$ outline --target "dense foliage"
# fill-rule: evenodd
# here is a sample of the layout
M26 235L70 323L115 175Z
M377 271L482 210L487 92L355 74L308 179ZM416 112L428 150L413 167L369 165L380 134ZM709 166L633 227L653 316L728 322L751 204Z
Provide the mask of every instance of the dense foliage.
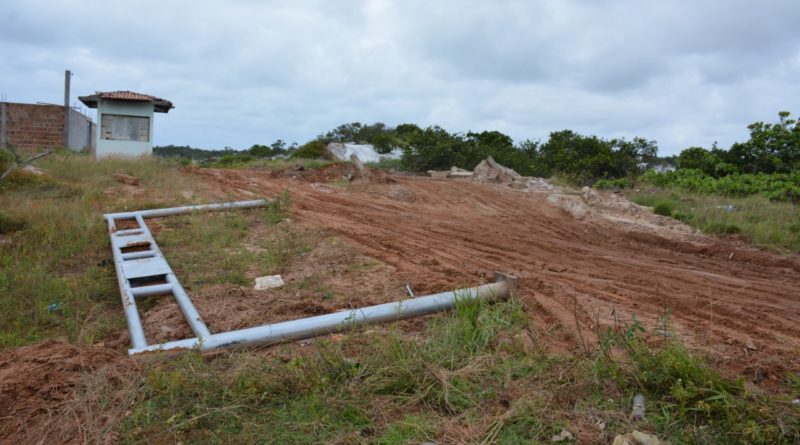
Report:
M318 139L307 142L291 153L291 158L320 159L318 158L327 159L331 158L330 154L326 149L326 143L323 141Z
M639 138L629 141L622 139L606 140L593 136L584 136L569 130L551 133L549 140L544 145L529 139L516 146L510 137L497 131L469 132L465 135L451 134L438 126L409 132L406 141L402 163L403 167L411 171L439 170L454 166L471 169L488 156L524 175L551 176L556 174L565 176L576 182L591 183L601 178L619 178L641 173L640 164L656 157L657 147L655 142Z
M676 160L676 171L661 173L649 172L641 177L642 181L661 187L673 187L692 192L709 193L738 197L760 194L776 201L800 202L800 125L797 120L789 119L790 112L780 112L778 122L774 124L759 122L749 125L750 137L747 141L734 143L729 150L723 150L714 145L710 150L700 147L691 147L681 151ZM604 183L603 186L622 186L622 184Z
M597 136L586 136L568 129L550 133L547 142L526 140L516 145L511 137L498 131L451 133L439 126L420 127L409 123L391 127L379 122L372 124L354 122L341 125L299 147L294 144L289 147L280 139L269 145L256 144L246 151L222 150L203 150L182 146L154 147L156 155L189 157L197 160L218 159L222 162L242 163L254 159L288 155L292 158L331 158L325 147L331 142L353 142L373 145L380 154L399 148L404 152L399 166L408 171L446 170L453 166L471 169L488 156L524 175L547 177L557 175L577 184L594 184L600 188L631 186L649 165L674 165L678 171L666 173L649 172L641 178L659 187L674 186L687 190L741 196L763 194L774 200L797 201L800 194L796 171L800 171L800 124L786 112L780 112L778 122L773 124L758 122L749 125L750 137L747 141L733 144L729 150L720 149L715 143L711 148L689 147L676 156L658 158L657 142L639 137L631 139L604 139Z
M373 145L378 153L388 153L393 149L403 145L403 130L406 125L416 126L409 124L401 125L396 128L387 127L384 123L364 124L355 122L340 125L340 126L318 137L318 139L326 143L333 142L348 142Z
M538 175L547 177L558 174L578 183L592 183L601 178L623 178L642 173L642 164L653 161L657 154L657 142L638 137L630 141L623 139L604 140L595 136L584 136L569 130L558 131L550 134L548 142L541 146L534 160Z
M256 158L269 158L277 156L286 155L290 150L294 150L296 146L288 147L282 139L277 139L276 141L269 145L254 144L247 152L248 154Z
M289 147L283 140L279 139L269 145L255 144L247 150L235 150L229 146L221 150L196 148L188 146L180 146L170 145L153 147L153 154L157 156L166 157L177 157L199 161L213 160L218 159L235 159L240 161L249 157L250 159L261 158L269 158L286 155L297 149L295 142Z
M785 201L800 202L800 170L790 173L770 173L743 174L737 173L718 178L706 174L702 171L697 169L679 169L672 172L662 173L648 172L641 177L641 181L660 187L673 187L692 192L708 193L739 197L760 194L776 201Z
M515 169L522 174L530 174L532 170L530 154L514 146L512 138L504 134L496 131L486 131L479 133L470 132L465 135L449 133L440 127L435 126L424 129L406 128L404 152L402 158L402 168L412 171L445 170L455 166L467 169L472 169L482 160L489 156L494 157L496 161Z
M182 146L168 145L166 146L153 146L153 154L157 156L166 157L177 157L198 160L205 160L213 158L219 158L226 155L230 155L237 152L228 147L222 150L212 150L196 148L188 146Z
M677 169L696 169L709 176L718 178L733 174L754 173L788 173L800 169L800 124L797 120L789 119L790 112L779 112L779 122L772 124L757 122L749 125L750 137L747 141L733 144L729 150L723 150L714 145L710 150L700 147L691 147L683 150L677 158L676 165Z

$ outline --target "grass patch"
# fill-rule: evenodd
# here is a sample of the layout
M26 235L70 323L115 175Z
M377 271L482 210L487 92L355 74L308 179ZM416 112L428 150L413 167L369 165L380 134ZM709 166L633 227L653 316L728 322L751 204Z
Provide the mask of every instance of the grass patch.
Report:
M222 359L208 361L196 353L188 354L173 362L151 366L146 372L131 411L122 428L126 442L178 440L188 443L359 443L404 444L411 440L431 439L441 414L477 410L486 398L496 396L485 379L500 380L502 373L494 377L487 355L498 345L499 336L523 320L518 303L512 302L489 306L484 303L465 303L453 313L433 321L423 341L405 338L401 333L391 330L375 339L352 334L336 344L322 338L315 343L317 351L312 355L297 352L288 360L265 357L252 353L234 353ZM373 408L382 404L386 410L412 414L385 419ZM431 411L435 414L415 415L416 410Z
M669 215L706 233L718 235L740 234L750 238L755 245L772 249L782 252L800 252L800 210L796 204L771 201L766 197L755 195L742 198L735 198L673 190L656 190L652 191L631 192L627 197L641 206L659 207L664 215L669 209Z
M9 234L16 231L20 230L25 227L26 224L25 221L17 217L12 217L0 211L0 235Z
M605 343L623 348L627 356L622 360L605 353L594 363L595 378L607 381L615 381L621 391L626 394L642 393L647 397L647 423L658 432L661 438L677 443L764 444L792 443L800 437L800 408L788 406L788 396L776 397L752 392L747 389L742 378L732 380L724 378L701 358L688 352L681 344L673 341L665 343L662 348L652 348L636 335L630 335L630 327L605 334Z
M653 207L653 212L659 215L666 216L671 216L673 212L672 202L668 201L658 201Z
M286 344L279 355L239 352L208 360L193 352L175 361L148 366L121 430L124 443L179 441L186 443L348 443L399 444L444 440L496 444L546 443L563 428L591 430L586 419L599 419L606 426L591 433L598 443L610 443L615 435L640 428L672 443L747 444L793 443L800 435L800 410L788 402L789 396L771 396L749 392L741 380L727 380L677 343L666 343L663 348L651 349L639 336L642 328L608 329L594 353L582 356L549 355L519 339L528 326L520 304L513 300L492 305L465 302L451 313L431 319L422 336L410 336L392 327L369 335L351 334L336 342L319 338L312 353ZM647 400L647 419L632 425L628 419L633 395L643 393ZM621 351L612 356L601 345Z
M289 159L265 159L255 158L249 155L232 155L228 158L224 157L217 161L204 161L200 163L200 167L211 168L250 169L264 169L281 172L301 166L305 169L316 169L344 161L338 161L322 159L295 158Z
M119 297L106 226L101 214L111 211L160 207L186 203L180 192L191 188L191 182L170 162L148 159L110 159L96 161L86 155L58 154L37 162L48 173L42 176L16 171L0 183L0 223L5 239L0 248L0 348L21 345L56 336L89 343L125 326L119 307ZM157 193L119 193L120 185L113 176L115 172L139 177L142 189L157 189Z
M167 218L160 221L161 229L155 238L185 288L190 289L206 285L225 283L239 285L249 284L254 277L250 270L258 270L260 274L277 274L295 257L307 251L309 247L302 235L285 224L279 224L290 214L290 196L285 192L265 208L253 210L194 214Z

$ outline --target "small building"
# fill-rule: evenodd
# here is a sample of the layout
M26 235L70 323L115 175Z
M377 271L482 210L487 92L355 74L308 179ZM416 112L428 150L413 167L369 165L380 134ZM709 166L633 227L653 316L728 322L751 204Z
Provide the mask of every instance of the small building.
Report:
M170 101L153 96L129 91L115 91L111 92L97 92L92 95L78 97L87 107L97 109L97 122L99 129L96 133L95 154L96 158L118 155L125 156L131 156L152 155L153 116L155 112L166 113L174 107Z

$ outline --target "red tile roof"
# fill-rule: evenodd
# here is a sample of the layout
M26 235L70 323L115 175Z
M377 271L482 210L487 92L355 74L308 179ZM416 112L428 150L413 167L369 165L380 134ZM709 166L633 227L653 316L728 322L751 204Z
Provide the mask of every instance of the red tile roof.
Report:
M133 101L139 101L148 102L158 100L164 100L150 95L128 91L113 91L111 92L96 92L96 94L99 98L106 99L114 100Z
M128 91L112 91L110 92L97 92L93 95L79 97L80 100L90 108L96 108L97 104L100 99L116 101L139 102L149 102L154 104L154 111L166 113L175 106L170 101L150 95Z

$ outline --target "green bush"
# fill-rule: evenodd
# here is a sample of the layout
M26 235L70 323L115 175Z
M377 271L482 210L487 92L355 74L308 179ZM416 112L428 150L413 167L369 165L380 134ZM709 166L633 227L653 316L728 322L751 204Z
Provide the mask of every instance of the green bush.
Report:
M737 234L741 233L741 229L738 225L724 222L715 221L711 222L707 222L702 228L703 232L721 235L728 235Z
M800 171L789 173L778 173L734 174L718 178L710 176L697 169L682 169L671 172L661 173L649 171L640 177L640 181L659 187L674 187L685 191L712 194L716 194L734 197L742 197L760 194L774 201L800 202Z
M306 143L293 152L291 156L292 159L300 158L311 159L332 159L332 155L326 150L326 144L324 141L317 139Z
M240 164L249 162L253 160L253 156L246 154L228 154L221 157L217 164L220 166L230 166L236 164Z
M657 202L653 208L653 212L659 215L666 216L671 216L673 212L673 207L671 202L667 201L661 201Z

